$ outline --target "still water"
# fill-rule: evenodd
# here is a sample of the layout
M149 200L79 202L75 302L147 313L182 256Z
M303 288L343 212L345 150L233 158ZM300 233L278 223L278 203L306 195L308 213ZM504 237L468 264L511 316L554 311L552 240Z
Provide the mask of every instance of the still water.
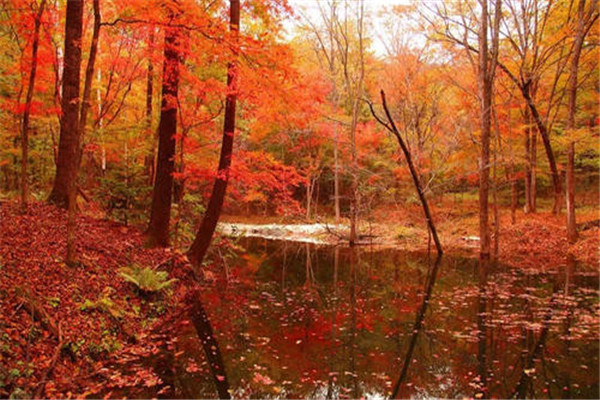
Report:
M571 259L560 265L545 267L543 272L496 266L480 271L477 260L445 256L439 261L422 254L364 248L358 250L257 239L244 239L238 253L222 263L228 279L203 291L201 301L210 322L209 341L202 346L191 323L174 345L175 360L170 381L176 390L170 396L190 398L215 398L218 388L228 390L234 398L384 398L394 395L403 398L489 398L531 397L540 398L599 398L598 357L599 283L598 272ZM216 347L221 352L220 360L214 357Z

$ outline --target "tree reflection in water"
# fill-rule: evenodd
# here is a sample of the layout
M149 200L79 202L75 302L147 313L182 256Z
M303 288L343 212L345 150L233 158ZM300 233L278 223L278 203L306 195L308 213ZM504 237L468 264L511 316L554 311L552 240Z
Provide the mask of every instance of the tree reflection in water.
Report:
M199 291L192 291L188 296L190 307L189 315L199 338L209 365L217 391L219 398L224 399L231 399L229 384L219 345L215 336L210 322L202 304Z
M436 278L438 269L443 255L438 255L428 272L424 292L423 301L417 313L416 319L414 324L413 331L405 357L400 375L393 388L391 398L405 398L406 394L402 390L402 385L404 382L408 373L408 369L411 363L413 353L417 340L418 336L422 329L425 315L428 306L432 291Z
M558 275L556 270L536 271L493 265L484 270L478 268L478 260L448 256L429 262L425 255L386 250L348 249L252 239L239 242L246 248L237 259L229 260L230 274L227 287L206 285L197 296L203 307L197 309L198 321L210 321L211 328L199 346L197 329L204 330L203 325L183 326L174 349L176 394L188 397L212 397L216 390L223 397L230 393L233 398L317 398L447 397L508 397L512 395L598 398L598 272L591 268L568 267ZM188 368L189 360L196 360L199 368Z

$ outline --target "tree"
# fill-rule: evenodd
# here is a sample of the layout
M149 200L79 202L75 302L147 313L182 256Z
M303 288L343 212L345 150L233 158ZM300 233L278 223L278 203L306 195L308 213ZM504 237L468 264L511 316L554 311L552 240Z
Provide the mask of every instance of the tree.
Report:
M348 96L351 120L349 129L351 162L350 168L351 180L350 207L350 229L349 242L350 246L355 245L357 240L357 229L359 201L358 160L356 144L356 138L359 115L364 89L365 73L365 44L364 1L359 0L354 10L349 10L349 2L344 2L344 17L341 21L336 19L333 23L336 28L333 35L338 53L338 58L341 67L346 95ZM349 11L355 11L355 18L349 18ZM335 13L331 17L336 18Z
M501 0L495 0L489 4L489 0L478 0L481 14L477 17L471 8L472 20L468 23L461 9L458 21L450 16L445 5L441 8L436 7L436 14L443 19L444 29L442 33L444 38L452 43L462 46L467 50L467 55L477 72L477 79L479 110L479 125L480 129L478 170L479 180L479 225L480 247L480 261L485 265L490 259L489 203L490 177L490 153L492 102L496 67L500 65L498 61L499 39L499 29L501 18ZM477 48L469 42L469 37L475 35L477 42ZM490 14L488 7L491 3L494 7L494 11ZM472 57L471 52L476 53L478 57L477 61ZM457 26L462 32L454 32Z
M352 116L350 130L351 151L352 167L351 165L352 175L352 187L350 211L350 232L349 243L351 247L356 243L357 237L357 222L359 202L358 198L359 194L358 185L358 162L356 144L356 137L359 114L359 106L362 101L364 86L365 75L364 46L364 1L360 0L357 11L356 22L357 26L356 31L358 43L358 70L357 75L354 80L355 88L354 95L352 101ZM348 47L348 36L347 31L343 36L346 50ZM345 74L348 88L350 85L350 80L347 73ZM347 63L347 53L345 59Z
M487 261L490 257L490 240L488 207L489 203L490 147L491 129L492 101L494 81L498 57L499 35L498 31L501 15L501 0L494 0L494 13L490 16L488 10L488 0L480 0L481 14L478 37L479 45L478 80L480 106L481 151L479 162L479 222L480 244L480 260ZM493 16L493 26L488 27L489 20ZM491 35L491 45L487 42Z
M395 28L399 30L386 46L388 55L380 81L386 93L391 112L407 146L410 151L424 191L428 192L443 182L444 173L449 167L448 159L451 154L457 155L455 144L457 125L447 126L441 122L455 115L456 110L451 110L447 102L452 101L454 94L448 84L444 81L445 65L433 62L435 54L428 52L423 48L411 48L410 44L401 43L401 37L406 35L406 29Z
M235 130L238 73L235 59L228 64L227 71L227 92L224 119L222 142L217 174L210 199L204 216L195 238L188 252L188 256L192 264L197 267L201 265L209 247L221 213L228 183L233 149L233 142ZM230 0L230 30L234 43L239 35L240 13L240 0ZM237 57L237 49L234 49L234 57Z
M402 137L390 113L386 100L385 92L381 90L380 94L387 121L387 123L377 115L372 105L371 106L371 113L377 121L395 136L405 156L413 182L423 209L429 230L433 238L438 254L441 256L443 252L440 240L439 240L432 216L420 181L419 174L413 163L411 154Z
M35 84L36 74L38 62L37 58L40 32L41 21L45 6L47 0L42 0L38 8L34 23L34 28L32 46L31 65L28 86L27 90L25 108L22 121L21 144L22 148L21 169L21 207L24 212L27 208L28 194L27 170L28 162L28 149L29 145L28 140L29 122L32 102Z
M537 145L536 132L540 134L550 169L554 194L553 213L559 214L562 202L562 185L554 151L550 139L551 126L550 115L553 107L558 107L560 103L554 101L557 87L556 83L551 87L548 104L544 116L541 110L541 102L536 98L544 72L556 63L555 79L558 80L563 71L559 52L562 48L561 44L564 40L564 35L552 35L551 19L560 9L558 2L526 1L505 1L509 14L504 20L503 38L507 40L513 50L510 55L518 67L516 72L508 67L508 62L497 64L517 87L525 103L525 115L526 181L526 211L536 212L537 184L536 183L537 163Z
M158 130L159 134L159 141L155 180L153 193L149 226L146 232L148 245L166 247L169 243L169 228L173 186L173 180L175 149L175 136L177 128L177 100L179 81L179 28L167 27L165 33L163 71L161 111Z
M79 128L80 78L81 57L82 51L81 46L84 0L67 0L66 12L64 50L64 69L62 83L62 98L61 105L62 113L60 121L60 135L54 184L51 192L48 201L62 208L68 208L70 201L69 191L71 186L75 189L78 171L80 144Z
M571 53L571 59L568 82L567 84L568 100L567 121L566 126L567 132L576 128L575 119L577 109L578 71L580 57L585 37L591 27L599 17L595 6L592 3L587 11L586 8L586 0L579 0L578 4L577 13L575 35ZM575 178L574 174L575 144L572 140L568 145L568 157L566 175L566 203L567 239L572 243L576 241L578 236L576 227L575 204Z
M155 163L155 144L154 135L152 132L152 125L154 82L154 65L151 57L154 44L154 40L155 30L154 26L151 26L148 44L150 56L148 60L147 71L146 96L146 114L148 134L152 136L151 148L145 160L149 184L151 185L154 183Z
M309 19L307 19L317 39L317 52L323 56L326 62L332 85L331 94L330 93L333 115L335 116L338 110L339 95L337 85L337 67L336 30L336 24L338 20L336 14L338 5L337 1L328 2L328 11L321 7L321 3L318 3L321 16L325 25L328 40L326 42L315 25L311 24ZM336 223L339 223L340 214L339 171L339 152L338 123L334 120L333 147L333 152L334 164L333 168L334 176L334 204ZM307 209L307 216L310 214ZM307 205L309 203L307 198Z
M86 68L83 95L81 105L79 127L79 136L81 141L84 141L88 114L91 103L90 101L92 84L94 77L94 71L98 48L99 36L101 24L101 18L99 0L93 0L94 25L93 26L92 40ZM81 161L81 153L78 160Z
M516 3L506 2L509 6L509 15L513 20L513 26L507 23L506 18L502 18L504 29L499 31L510 44L509 49L514 49L514 54L508 54L503 46L503 58L508 56L508 61L497 60L495 63L514 84L517 88L525 102L525 106L542 140L550 168L554 193L554 213L559 213L562 199L562 187L555 156L550 140L548 119L543 117L539 110L539 106L535 98L535 89L542 72L552 64L556 62L552 57L559 48L565 36L559 35L541 52L536 44L540 42L543 35L547 33L544 29L549 29L547 21L551 12L555 7L553 2L548 3L543 13L537 5L538 1L529 1ZM465 13L462 9L458 18L452 17L444 4L442 7L436 6L434 13L442 19L443 27L436 32L443 37L445 41L464 47L468 52L480 54L481 49L471 42L473 36L480 36L470 24L474 21L466 21ZM529 55L530 47L535 47L534 55L538 51L543 54L533 56ZM534 153L529 146L528 162L530 163ZM519 37L515 40L510 33L518 31ZM514 71L513 64L518 64L518 71ZM431 19L425 16L432 25L437 26ZM558 103L550 101L550 105L555 107ZM537 61L531 65L530 59ZM559 68L557 76L562 72ZM531 29L532 24L536 29ZM458 3L460 7L464 3ZM545 113L549 116L549 110Z
M92 41L85 76L83 96L80 113L78 127L79 130L77 134L81 142L84 140L87 117L90 106L90 100L92 81L94 77L94 69L97 51L101 19L99 4L99 0L93 0L94 23ZM76 255L75 250L76 245L75 240L75 224L76 212L77 184L77 178L76 175L70 184L69 193L68 209L67 232L67 251L66 262L69 264L74 264ZM82 149L78 147L77 160L77 171L81 163Z
M357 128L359 123L361 107L365 81L365 57L366 49L364 1L360 0L354 6L348 0L341 2L343 8L338 10L339 1L333 0L329 4L328 13L319 4L321 17L325 26L321 28L308 21L317 41L317 52L324 58L330 72L333 84L332 99L334 112L338 106L338 98L346 98L345 110L350 120L348 127L350 150L350 173L351 177L350 200L350 232L349 243L353 246L357 240L357 226L359 202L359 170L356 143ZM334 137L334 196L337 217L339 214L339 204L338 149L337 126ZM340 75L342 93L338 93L338 86L336 82L338 70Z

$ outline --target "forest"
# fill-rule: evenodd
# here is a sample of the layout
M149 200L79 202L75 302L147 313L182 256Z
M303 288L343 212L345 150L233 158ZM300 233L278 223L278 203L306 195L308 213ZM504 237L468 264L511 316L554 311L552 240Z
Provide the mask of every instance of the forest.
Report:
M589 0L0 0L0 159L0 398L371 398L598 398L600 394L600 209L600 2Z

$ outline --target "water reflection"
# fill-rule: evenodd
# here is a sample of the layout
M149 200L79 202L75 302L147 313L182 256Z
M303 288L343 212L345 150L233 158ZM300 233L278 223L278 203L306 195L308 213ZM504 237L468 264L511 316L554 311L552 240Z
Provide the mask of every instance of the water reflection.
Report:
M487 294L488 284L488 277L491 265L488 260L480 258L477 271L478 277L477 300L477 312L476 316L477 324L477 340L478 344L477 353L478 374L473 386L475 390L474 398L488 398L488 376L487 355L488 329L489 323L487 320L488 316L491 311L488 311L488 298Z
M502 266L478 267L478 260L448 257L430 263L425 255L386 250L337 248L252 239L241 242L245 249L236 260L229 260L228 284L203 287L199 297L211 326L205 348L219 348L221 361L216 360L200 346L195 326L182 326L174 351L175 396L208 398L215 396L215 384L228 382L232 398L299 398L476 397L507 398L511 396L598 398L598 271L571 263L549 271L523 271ZM227 380L215 380L214 365L222 365Z
M188 297L188 302L190 306L189 315L200 341L214 381L219 399L230 399L229 384L219 345L219 344L213 332L212 326L202 304L199 291L192 291Z
M391 398L403 398L407 397L405 393L403 393L403 384L406 378L418 336L423 327L423 322L431 294L435 281L438 269L443 255L438 255L429 272L427 282L424 290L425 294L417 315L409 345L404 360L401 373L392 391Z

